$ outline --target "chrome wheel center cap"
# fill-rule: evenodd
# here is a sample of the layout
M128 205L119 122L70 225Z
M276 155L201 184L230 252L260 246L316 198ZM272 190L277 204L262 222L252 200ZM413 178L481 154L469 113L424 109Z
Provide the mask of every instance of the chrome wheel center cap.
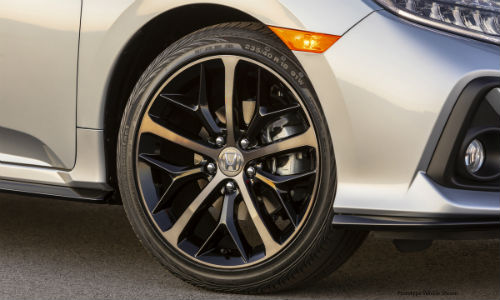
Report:
M244 160L243 156L239 150L233 147L228 147L223 149L220 154L218 160L218 165L221 172L227 176L233 177L240 173L243 168Z

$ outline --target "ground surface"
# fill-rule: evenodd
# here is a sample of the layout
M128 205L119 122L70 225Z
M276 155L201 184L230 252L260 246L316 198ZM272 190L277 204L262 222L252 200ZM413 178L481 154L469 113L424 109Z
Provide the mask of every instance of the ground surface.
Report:
M0 195L0 299L224 299L236 299L234 295L218 294L195 288L177 279L167 272L143 250L132 231L120 206L99 205L6 195ZM356 254L337 272L321 281L303 288L278 294L256 297L239 295L237 299L340 299L345 298L362 299L500 299L500 267L499 242L495 240L471 241L440 241L424 252L402 254L396 251L389 240L376 239L370 236ZM411 292L418 293L430 292L435 296L410 296Z

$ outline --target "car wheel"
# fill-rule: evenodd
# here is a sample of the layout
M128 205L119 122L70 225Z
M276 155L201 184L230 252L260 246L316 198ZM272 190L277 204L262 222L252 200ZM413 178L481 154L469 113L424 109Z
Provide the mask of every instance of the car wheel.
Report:
M295 286L338 268L358 248L366 233L336 229L332 224L336 177L333 148L326 122L311 84L294 56L267 27L254 23L227 23L205 28L181 39L167 48L151 63L137 83L127 103L118 137L117 164L119 186L125 210L134 230L146 249L174 274L195 285L219 291L249 293L269 292Z

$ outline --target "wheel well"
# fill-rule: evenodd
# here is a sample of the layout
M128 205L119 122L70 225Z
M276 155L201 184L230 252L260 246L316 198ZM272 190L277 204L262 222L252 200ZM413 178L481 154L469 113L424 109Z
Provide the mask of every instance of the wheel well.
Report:
M116 176L116 152L117 138L122 115L131 92L136 82L147 67L159 53L171 44L184 36L201 28L225 22L248 21L259 22L254 18L241 11L226 6L210 4L195 4L175 8L156 17L141 28L129 41L118 59L113 71L107 92L104 116L104 126L106 165L108 183L113 187L115 191L119 191ZM115 192L109 202L121 203L120 194Z

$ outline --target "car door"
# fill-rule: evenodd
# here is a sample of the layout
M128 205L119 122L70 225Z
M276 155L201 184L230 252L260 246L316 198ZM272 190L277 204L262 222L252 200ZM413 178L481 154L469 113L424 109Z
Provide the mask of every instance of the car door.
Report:
M9 163L67 169L71 169L75 163L76 133L76 105L78 48L81 7L81 0L0 0L0 164Z

